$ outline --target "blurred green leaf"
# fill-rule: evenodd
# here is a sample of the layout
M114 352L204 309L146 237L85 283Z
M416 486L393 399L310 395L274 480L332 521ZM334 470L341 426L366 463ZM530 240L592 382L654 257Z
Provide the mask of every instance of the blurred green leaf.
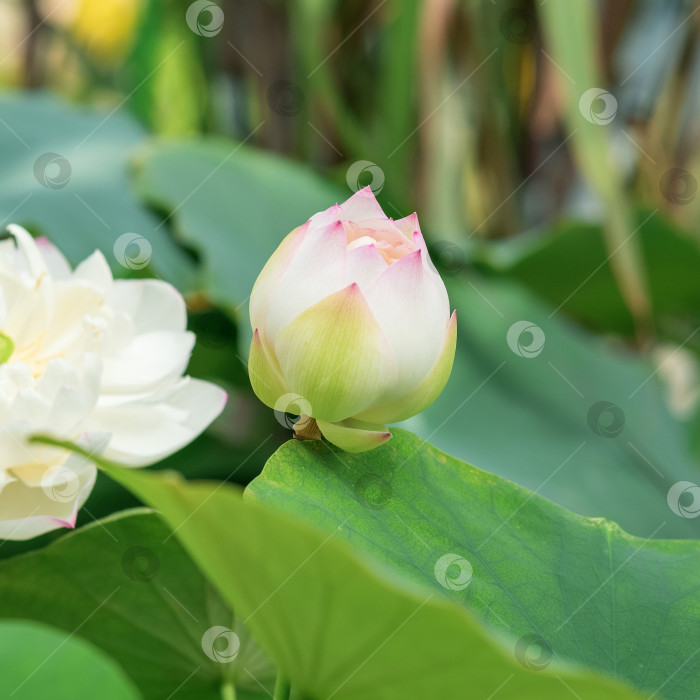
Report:
M337 22L343 13L360 14L360 22L363 18L356 6L340 3L336 0L327 1L311 0L300 0L295 4L294 11L289 13L290 33L294 37L295 61L293 77L298 81L306 102L302 113L316 130L325 128L325 124L331 125L334 133L340 137L342 147L349 146L358 151L364 151L367 143L367 132L356 109L350 109L343 94L343 86L332 69L333 58L340 47L329 39L338 31ZM353 54L348 64L350 77L364 75L358 65L358 54ZM323 141L315 140L318 148L324 149ZM366 93L367 85L359 84L358 88ZM332 143L332 149L337 151L337 147Z
M564 222L542 235L531 249L507 270L509 276L522 281L555 306L560 306L563 312L579 320L598 331L634 335L633 319L622 299L609 266L605 264L608 255L603 244L600 225L582 222ZM648 275L653 311L657 328L681 342L686 336L678 338L679 328L695 329L700 321L700 287L697 283L697 275L700 268L700 248L695 240L672 225L657 213L639 231L637 236L648 265ZM639 217L639 223L648 217L648 212Z
M127 169L130 155L145 139L145 133L135 121L117 107L110 111L73 107L49 95L16 93L0 95L0 175L4 183L0 193L0 227L16 222L46 236L55 243L74 265L98 249L102 250L115 272L123 273L144 267L137 255L140 251L156 273L186 291L191 285L192 263L158 224L158 220L141 205L131 192ZM147 239L142 250L132 250L125 244L121 255L115 254L115 242L126 233L135 234L134 239Z
M213 588L209 586L182 548L156 516L142 510L122 513L86 527L64 537L45 548L0 563L0 616L7 618L27 618L47 623L87 639L112 657L128 674L146 698L163 698L176 691L180 700L220 700L221 685L229 679L236 683L238 697L253 700L266 696L254 678L268 686L274 678L269 664ZM203 637L214 625L234 629L241 642L240 650L233 663L220 663L210 658L203 648Z
M269 416L270 411L254 397L234 395L229 397L229 404L220 424L223 437L217 437L212 430L206 432L181 450L150 468L176 471L191 479L221 479L244 485L261 472L266 460L287 437L282 426ZM136 506L138 503L132 495L118 484L109 479L98 479L85 506L78 514L78 525L88 524L97 518L105 517L117 511ZM21 551L37 548L37 539L21 542L7 542L0 546L0 558L7 555L4 550ZM242 445L235 441L242 437L249 438ZM233 413L227 414L232 404L236 404ZM270 427L277 430L273 433L264 431Z
M684 426L669 414L655 368L646 359L573 327L563 314L532 298L523 287L503 281L471 276L466 280L448 280L451 302L458 310L458 337L456 362L444 393L424 412L404 424L448 453L518 483L582 515L609 518L634 535L646 537L663 519L668 521L663 537L693 538L698 536L697 521L675 517L668 509L665 495L674 483L685 480L697 483L699 476ZM514 324L539 327L538 338ZM618 407L605 410L605 401ZM531 345L533 356L524 356Z
M221 139L163 142L154 146L143 158L136 182L141 197L169 212L180 237L202 256L204 290L214 302L232 311L245 304L259 272L281 241L293 228L302 224L314 213L346 198L345 194L321 179L310 170L294 162Z
M404 577L442 593L451 588L450 596L498 628L520 638L530 635L541 638L557 657L572 660L668 699L687 700L700 684L700 659L695 656L700 643L700 596L696 578L700 563L700 542L650 541L629 536L606 520L581 518L514 484L445 455L420 438L398 429L391 441L376 450L358 455L343 452L320 443L287 442L268 462L263 473L245 492L266 504L306 518L400 572ZM666 534L662 520L645 534ZM439 565L455 559L453 573ZM668 508L666 520L675 517Z
M180 2L163 2L159 0L142 0L141 18L134 36L134 41L120 77L125 80L124 92L131 95L129 107L153 132L170 134L195 132L204 125L205 117L208 108L207 95L207 80L201 47L206 38L200 37L190 30L185 20L188 5Z
M617 98L604 88L598 64L598 36L595 28L597 6L585 0L570 0L565 2L539 3L538 11L542 19L547 46L551 54L563 100L573 151L583 175L593 188L605 207L605 241L611 267L616 277L623 297L640 326L645 331L651 309L646 286L646 273L639 243L634 237L633 219L623 186L622 176L610 145L610 133L607 129L617 113Z
M98 693L101 700L137 700L141 697L117 665L91 645L74 636L34 622L0 620L0 656L2 660L3 671L0 675L0 697L18 700L36 700L40 698L55 700L93 700Z
M234 487L213 483L186 483L174 475L155 474L102 463L104 470L146 502L157 508L203 571L244 619L246 625L290 679L296 691L315 698L404 700L409 697L463 697L465 687L473 697L484 697L497 691L501 700L521 700L525 697L560 700L563 682L583 697L630 699L639 697L630 690L600 677L556 664L544 671L525 670L507 647L491 638L464 609L421 587L406 587L393 576L369 564L331 537L342 533L347 521L327 536L286 514L244 501Z
M405 142L415 134L418 109L418 89L416 77L420 45L419 38L422 3L418 0L392 0L385 9L389 18L381 45L381 64L376 85L378 106L375 112L375 124L370 134L371 141L365 151L381 163L386 181L387 190L403 197L410 193L413 181L406 176L415 153L415 143L405 147ZM372 182L375 190L378 183Z

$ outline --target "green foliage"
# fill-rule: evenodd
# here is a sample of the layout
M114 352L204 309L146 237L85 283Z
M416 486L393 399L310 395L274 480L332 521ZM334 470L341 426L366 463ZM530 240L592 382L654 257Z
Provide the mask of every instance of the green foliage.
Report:
M78 524L133 505L137 496L163 514L140 510L113 515L58 539L58 531L25 543L0 542L0 697L70 699L165 700L261 700L271 694L276 666L293 681L293 698L493 698L497 700L696 698L700 684L699 519L678 517L666 500L676 482L698 483L700 410L689 427L670 413L659 368L637 349L653 349L657 338L698 351L697 155L694 121L698 71L692 13L680 3L641 3L623 13L582 0L525 3L327 2L221 3L226 22L212 37L198 34L185 18L191 0L141 0L137 21L84 29L82 38L56 13L22 17L35 27L0 64L0 80L45 86L89 103L78 107L41 92L0 95L0 228L13 221L55 242L74 264L100 248L117 275L158 275L187 295L191 328L199 336L189 371L231 389L229 406L214 429L156 467L218 480L205 484L103 464L116 481L100 478ZM244 310L254 279L288 231L371 180L388 215L398 217L417 208L427 240L455 255L447 289L459 315L456 365L443 395L427 411L405 423L421 437L400 430L378 451L354 456L317 444L286 443L243 496L225 481L253 479L286 432L249 389L245 361L250 330ZM220 663L203 648L208 629L235 630L242 646L232 663ZM601 105L581 98L608 85L620 110L612 127L595 120ZM112 30L126 33L123 53L102 59L89 45ZM113 247L130 231L147 242L147 267L128 259L137 252ZM638 62L634 73L622 75L616 54ZM486 277L466 264L462 250L485 263ZM593 224L568 220L580 211L601 212ZM697 378L686 377L683 389L698 392ZM273 100L270 89L281 83L290 88ZM655 34L668 25L673 42Z
M567 3L540 4L539 10L547 43L553 55L553 60L562 75L557 77L564 100L564 110L574 152L583 175L593 188L605 208L604 238L612 270L619 285L620 292L640 327L646 328L650 311L644 264L639 243L634 237L633 216L624 191L622 174L616 163L612 149L610 132L600 128L603 124L596 111L599 93L610 94L600 88L602 77L597 64L597 42L594 6L586 0L571 0ZM572 24L577 28L575 32L568 31ZM612 115L618 110L616 100Z
M179 238L201 255L203 288L212 300L232 312L245 305L259 271L287 233L307 220L315 212L327 208L345 197L342 193L306 169L290 161L248 148L242 144L219 139L207 141L164 142L153 146L140 163L136 184L139 193L146 201L168 212Z
M53 241L73 264L80 262L97 248L102 250L114 271L123 274L144 267L137 258L135 268L120 263L119 257L134 255L128 248L119 256L114 251L115 242L124 234L131 233L146 239L149 247L144 253L155 272L183 289L191 287L191 262L169 237L166 229L159 228L157 219L140 204L132 192L128 170L129 157L135 148L144 143L146 134L129 115L113 111L76 108L47 95L30 96L19 93L0 96L0 108L4 124L0 131L0 174L4 182L0 192L0 209L4 217L0 224L16 223L24 225Z
M185 700L220 699L221 685L233 681L239 689L238 697L249 700L266 697L256 680L269 687L273 679L269 665L257 647L238 624L229 607L202 576L178 543L155 515L142 510L123 513L83 528L42 549L0 563L0 617L39 620L87 640L112 657L132 679L145 698L166 697L177 690L177 696ZM234 629L241 640L240 652L232 663L220 663L210 658L203 649L203 636L214 625Z
M35 700L47 698L54 700L93 700L98 688L100 700L139 700L141 697L116 664L90 644L68 632L64 633L41 624L24 621L1 620L0 625L0 656L2 660L3 671L0 675L0 697L21 700Z
M621 296L609 266L605 265L608 254L603 245L601 226L593 223L565 222L539 236L532 245L507 271L512 278L520 280L555 307L560 305L564 313L601 332L634 335L633 319ZM650 211L637 216L637 226L645 222L636 234L647 266L652 307L656 326L663 335L682 343L700 322L700 287L697 283L697 272L700 267L700 250L696 240L670 223L659 213L649 218ZM689 347L698 347L697 342L690 342Z
M662 520L668 520L663 537L697 537L697 522L669 515L665 496L674 482L697 479L697 466L690 449L686 428L669 413L662 387L653 365L645 359L573 327L563 314L534 299L519 285L503 280L471 276L468 281L447 280L451 301L458 311L458 344L454 370L444 392L424 413L406 422L406 426L454 456L512 480L580 514L610 518L635 535L646 537ZM530 357L516 354L507 341L510 328L522 320L541 328L542 350ZM532 335L527 331L514 338L514 350L531 345ZM613 403L620 412L619 421L601 402Z
M664 536L667 522L675 517L668 508L664 519L651 525L644 539L629 536L611 521L578 517L527 490L450 457L406 431L398 431L389 443L369 453L355 456L318 443L288 442L269 460L263 474L250 485L247 491L255 500L302 517L394 569L405 578L454 600L493 626L520 639L530 635L544 639L557 658L571 660L672 700L687 700L700 684L700 659L694 656L700 644L700 593L697 586L697 572L700 567L700 544L696 541L649 540L653 536ZM440 570L440 563L450 554L458 561L453 573ZM463 586L468 568L472 579Z
M426 588L407 585L370 561L361 558L338 540L351 525L347 519L326 535L283 513L243 501L239 492L231 486L213 483L186 483L173 475L159 475L102 464L104 470L158 510L199 567L206 574L300 693L316 698L359 699L368 697L395 698L460 696L466 686L477 697L498 690L501 698L514 700L529 697L559 699L563 683L580 695L601 698L639 698L630 690L603 678L556 663L546 670L529 670L524 656L518 662L512 643L490 635L466 610ZM312 469L315 459L303 466Z

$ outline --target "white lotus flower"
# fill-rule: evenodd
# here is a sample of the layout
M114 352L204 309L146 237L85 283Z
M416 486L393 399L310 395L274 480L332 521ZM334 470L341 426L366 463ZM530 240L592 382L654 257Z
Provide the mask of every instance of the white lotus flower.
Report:
M22 227L9 226L12 238L0 242L0 539L26 539L59 527L74 527L77 512L93 488L96 472L92 462L62 449L26 442L31 434L47 434L73 442L123 464L134 466L149 465L180 449L205 429L224 408L226 393L210 383L183 376L195 338L186 328L186 309L181 295L169 284L156 280L114 280L104 256L97 251L72 271L62 254L45 239L34 240Z
M249 372L255 394L267 405L279 411L301 413L313 418L327 440L349 451L364 451L376 447L392 437L385 424L403 420L425 409L442 391L451 371L456 345L456 315L451 315L446 289L430 258L415 214L397 221L387 218L368 187L344 202L318 214L287 236L267 263L256 282L250 300L250 316L254 335L250 351ZM314 436L314 425L306 419L297 434Z

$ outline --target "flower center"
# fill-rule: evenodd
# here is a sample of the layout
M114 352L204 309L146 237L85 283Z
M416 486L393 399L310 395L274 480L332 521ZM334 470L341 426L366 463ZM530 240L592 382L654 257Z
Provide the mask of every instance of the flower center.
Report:
M15 348L14 343L11 338L4 334L0 332L0 365L8 362L13 353Z

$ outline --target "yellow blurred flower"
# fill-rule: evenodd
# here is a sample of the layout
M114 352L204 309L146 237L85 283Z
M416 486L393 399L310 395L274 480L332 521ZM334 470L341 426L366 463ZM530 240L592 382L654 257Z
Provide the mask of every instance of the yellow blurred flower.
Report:
M133 40L135 30L146 0L77 0L77 6L72 25L72 32L77 40L98 60L109 62L123 56Z

